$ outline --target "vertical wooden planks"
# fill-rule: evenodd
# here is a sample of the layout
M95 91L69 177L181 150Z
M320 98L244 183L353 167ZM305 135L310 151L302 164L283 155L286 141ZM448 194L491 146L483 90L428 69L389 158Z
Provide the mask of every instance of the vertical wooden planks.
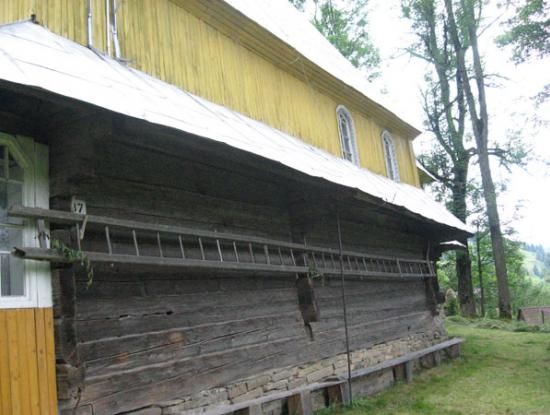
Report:
M55 356L54 334L53 317L53 308L43 308L39 310L43 313L46 335L45 339L46 345L46 366L47 372L44 374L48 381L48 402L49 408L57 408L57 394L56 379Z
M39 376L38 369L38 362L36 342L36 334L34 320L34 309L30 309L26 311L27 315L26 315L23 323L25 327L25 355L27 356L28 366L28 372L27 393L30 406L30 414L35 414L39 415L44 412L41 407L40 397L38 387Z
M0 410L2 414L12 414L11 395L11 385L9 373L9 339L7 323L7 313L0 311Z
M55 414L57 410L57 405L53 335L53 328L52 309L14 309L0 310L0 414L31 415Z
M15 334L17 338L19 373L19 396L21 400L20 404L22 413L26 414L30 414L30 400L28 399L29 391L29 384L32 375L29 369L29 359L33 356L28 354L26 338L26 326L29 316L32 321L33 315L33 310L23 309L19 310L16 310L16 328L17 332Z
M9 368L7 374L7 379L9 379L11 392L10 396L12 411L13 414L17 414L22 413L21 402L23 398L21 394L21 386L20 357L17 331L18 317L17 310L9 311L6 318L8 337Z
M47 366L46 359L47 357L45 341L46 336L43 315L42 317L42 313L37 313L35 317L36 331L37 357L38 360L37 363L39 373L47 373ZM41 402L43 403L48 402L48 381L47 377L43 376L39 376L38 388Z

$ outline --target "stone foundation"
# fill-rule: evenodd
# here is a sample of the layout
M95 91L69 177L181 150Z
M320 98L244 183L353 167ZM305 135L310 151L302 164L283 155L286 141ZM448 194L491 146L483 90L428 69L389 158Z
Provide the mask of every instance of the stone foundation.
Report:
M347 377L347 358L344 353L315 363L301 366L280 368L259 374L253 377L236 382L226 386L215 388L167 402L132 413L142 415L198 415L213 407L232 404L254 399L269 394L292 389L328 379L343 378ZM365 368L387 360L392 359L410 352L422 349L445 340L441 331L415 335L374 346L368 349L356 350L351 353L352 370ZM387 369L359 379L353 379L352 388L353 396L366 396L380 391L391 385L400 376L391 369ZM270 415L278 415L285 412L286 403L282 400L268 402L262 405L262 413ZM320 409L326 406L327 398L323 390L312 392L312 402L314 410ZM431 362L426 357L415 364L415 369L419 369L432 366L437 362Z

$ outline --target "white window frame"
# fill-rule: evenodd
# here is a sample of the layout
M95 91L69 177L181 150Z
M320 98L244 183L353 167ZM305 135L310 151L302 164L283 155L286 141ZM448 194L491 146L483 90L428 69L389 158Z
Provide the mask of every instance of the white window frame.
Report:
M392 135L386 130L384 130L381 136L387 175L389 178L397 182L400 182L399 166L397 160L394 141Z
M23 169L24 177L22 196L24 206L45 208L49 207L48 158L48 147L38 143L27 137L10 135L0 132L0 145L7 147L10 152ZM40 308L52 306L51 275L49 263L41 261L25 260L24 265L24 296L0 296L0 309L19 308ZM24 220L24 225L22 239L24 245L30 247L38 247L37 230L35 226L31 226L29 221Z
M342 157L347 160L358 166L360 164L358 152L357 147L356 132L353 119L349 110L343 105L339 105L336 109L336 118L337 122L341 148ZM346 156L345 151L344 134L341 128L340 121L341 116L346 119L349 127L350 137L350 149L351 161Z

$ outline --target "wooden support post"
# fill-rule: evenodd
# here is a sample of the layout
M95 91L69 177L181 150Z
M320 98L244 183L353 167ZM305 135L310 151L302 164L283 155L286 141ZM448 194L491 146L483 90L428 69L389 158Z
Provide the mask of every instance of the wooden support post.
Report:
M339 404L348 405L350 404L349 398L348 383L344 382L339 384L327 387L328 401L329 405Z
M452 358L455 358L460 356L460 344L456 344L451 346L448 348L448 356Z
M393 367L394 382L395 381L402 381L406 379L405 370L405 364L399 364Z
M435 366L439 366L441 363L442 358L441 357L441 352L439 351L435 351L433 354L434 367Z
M234 412L234 415L260 415L262 414L262 410L261 405L251 405L251 406L238 410Z
M310 415L313 413L312 406L310 391L303 391L298 394L293 395L288 398L288 411L289 415Z
M413 362L414 361L410 360L405 363L405 375L406 381L407 383L412 382L413 378Z

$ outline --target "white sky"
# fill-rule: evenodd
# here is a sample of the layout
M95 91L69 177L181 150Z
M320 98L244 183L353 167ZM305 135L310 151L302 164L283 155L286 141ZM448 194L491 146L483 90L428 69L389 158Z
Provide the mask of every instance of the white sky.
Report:
M548 162L550 161L550 125L535 127L530 120L535 113L550 122L550 102L537 109L529 98L541 90L543 85L550 83L550 59L538 60L517 66L510 62L510 51L497 48L492 39L503 29L496 23L482 37L481 42L488 72L505 76L507 80L498 80L501 86L488 90L489 110L491 115L490 134L495 141L505 136L507 130L521 130L523 138L533 149L533 154ZM419 92L422 86L426 64L411 58L402 50L415 39L409 29L407 21L401 17L400 0L370 0L369 32L382 57L381 77L375 83L379 88L387 90L388 98L406 119L414 121L421 128L423 119ZM517 239L532 243L542 244L550 250L550 171L541 162L531 162L526 171L517 168L509 175L494 162L494 179L508 177L509 181L508 190L499 197L501 220L510 223L518 232ZM415 141L417 155L427 140L422 136ZM512 221L515 208L520 203L519 217ZM471 169L472 174L478 174L479 169L476 163ZM499 12L494 8L487 12L496 17Z

